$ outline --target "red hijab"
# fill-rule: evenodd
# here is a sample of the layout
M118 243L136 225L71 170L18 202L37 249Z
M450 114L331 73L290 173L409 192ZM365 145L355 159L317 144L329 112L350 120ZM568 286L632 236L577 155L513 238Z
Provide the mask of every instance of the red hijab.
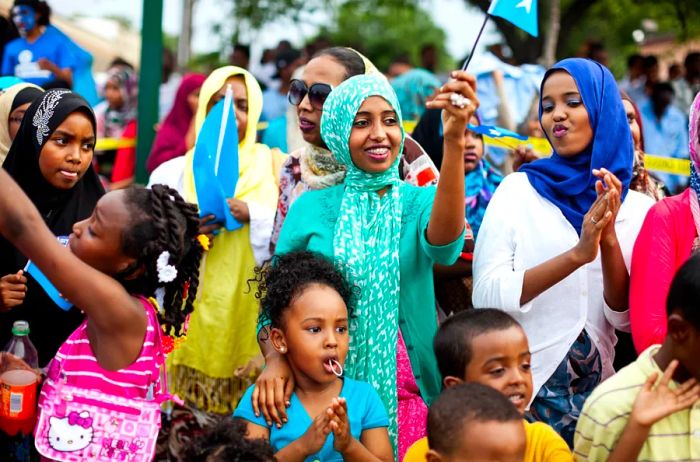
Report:
M187 100L190 94L201 87L207 76L201 74L185 74L177 91L173 106L156 135L152 149L147 161L147 169L149 173L166 161L186 154L188 148L186 144L186 135L192 121L194 114Z

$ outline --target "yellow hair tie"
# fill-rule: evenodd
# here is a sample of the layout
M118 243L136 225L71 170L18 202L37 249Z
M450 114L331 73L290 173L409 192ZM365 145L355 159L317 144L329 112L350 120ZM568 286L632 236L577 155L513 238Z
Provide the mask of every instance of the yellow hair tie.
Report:
M199 234L196 238L197 239L204 250L204 251L208 251L210 247L210 241L207 235L203 234Z

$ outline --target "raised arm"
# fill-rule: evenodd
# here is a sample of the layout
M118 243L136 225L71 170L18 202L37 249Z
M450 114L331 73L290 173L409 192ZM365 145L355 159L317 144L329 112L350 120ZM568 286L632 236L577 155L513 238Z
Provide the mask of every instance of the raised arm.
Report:
M464 133L469 120L479 106L479 102L476 96L476 81L474 77L462 71L456 71L451 74L452 80L439 89L437 97L426 104L429 109L442 109L444 132L443 157L440 173L440 177L427 231L427 239L430 244L437 246L446 245L454 241L463 233L465 216L464 197L464 167L463 154L465 141ZM455 95L470 99L470 103L461 107L454 104L450 99Z
M59 244L42 219L35 207L15 182L4 170L0 169L0 188L3 192L0 196L0 231L21 253L34 262L63 295L86 314L105 342L102 352L110 347L116 348L123 347L127 336L136 336L142 340L146 327L145 312L117 281L83 262L64 247ZM108 367L112 365L110 360L103 364L101 360L103 366ZM101 361L99 349L96 354ZM141 325L141 329L134 327Z

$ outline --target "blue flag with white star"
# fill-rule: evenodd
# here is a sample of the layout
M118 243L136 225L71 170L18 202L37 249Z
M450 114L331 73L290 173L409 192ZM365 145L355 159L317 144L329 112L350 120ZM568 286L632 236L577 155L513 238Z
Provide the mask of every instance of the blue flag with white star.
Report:
M493 138L497 138L508 137L517 139L523 141L527 140L528 136L524 136L501 127L485 125L476 125L468 124L467 126L470 131Z
M492 0L488 14L502 18L535 37L538 36L537 0Z
M193 161L193 171L196 194L201 217L212 215L216 217L216 222L222 223L227 230L232 231L243 227L231 214L227 199L234 196L239 175L238 156L238 129L233 106L233 94L229 85L225 98L217 103L208 114L199 132L195 146Z

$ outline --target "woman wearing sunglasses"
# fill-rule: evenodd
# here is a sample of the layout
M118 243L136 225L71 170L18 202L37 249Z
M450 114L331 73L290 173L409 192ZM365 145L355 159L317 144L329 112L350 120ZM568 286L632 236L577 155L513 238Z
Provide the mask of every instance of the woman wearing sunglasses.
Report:
M462 248L465 218L464 199L464 128L478 106L474 78L463 72L454 72L451 81L443 86L427 107L443 110L445 140L441 179L437 187L419 188L400 180L398 168L405 136L396 95L386 79L377 74L354 76L336 87L326 99L320 125L323 140L347 171L344 184L305 193L293 205L284 224L276 250L278 255L302 249L317 252L333 260L348 279L360 289L355 300L355 315L350 324L350 348L345 367L345 376L370 382L378 392L390 416L390 432L400 461L405 449L424 435L428 404L440 392L441 383L431 344L437 325L433 287L433 264L454 264ZM294 387L286 359L271 348L261 335L260 339L267 366L263 375L275 378L264 383L257 381L252 404L272 423L283 424L286 418L284 402Z
M319 51L305 66L301 79L291 80L288 96L290 104L296 106L300 130L306 145L290 153L281 169L279 181L280 193L270 246L273 253L284 221L292 203L305 191L321 189L339 184L344 180L345 168L337 162L322 140L320 132L320 123L323 104L333 88L352 76L373 72L378 72L371 62L359 53L349 48L341 47L334 47Z
M380 73L373 64L361 54L351 48L341 47L332 47L320 51L310 60L304 69L301 79L291 80L288 96L290 104L296 106L300 130L306 145L289 154L281 169L279 181L280 195L269 249L274 252L284 220L293 202L305 191L323 189L341 183L345 176L345 166L338 162L328 149L321 136L320 123L324 103L333 89L347 79L357 75ZM425 151L413 140L407 137L401 159L399 170L402 178L412 184L421 185L435 182L437 178L437 170ZM431 172L427 175L419 175L420 171Z

